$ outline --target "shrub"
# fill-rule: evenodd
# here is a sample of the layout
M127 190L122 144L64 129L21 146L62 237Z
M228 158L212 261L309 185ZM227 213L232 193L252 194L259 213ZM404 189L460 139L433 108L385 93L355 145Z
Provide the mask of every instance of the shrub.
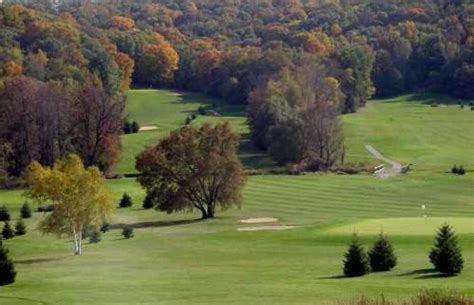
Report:
M20 219L16 222L15 227L15 235L19 236L21 235L25 235L27 233L27 229L25 224L23 220L21 219Z
M130 207L133 205L132 198L126 193L124 193L119 203L119 207L121 208L125 208Z
M456 174L460 173L459 172L459 167L458 169L457 165L454 165L451 170L451 173Z
M96 230L92 232L89 237L89 243L97 243L101 241L101 232Z
M440 105L436 102L432 102L431 107L437 107Z
M343 271L345 276L351 277L362 276L369 272L369 266L366 254L358 239L356 234L354 234L351 242L349 246L348 250L345 254L344 265Z
M454 275L458 274L462 271L464 262L462 256L461 250L458 245L457 240L455 233L449 225L443 224L439 229L437 234L435 238L435 242L434 247L429 254L429 258L434 267L438 272L448 275Z
M198 109L198 113L201 115L206 115L207 112L206 111L204 107L202 106L201 105Z
M185 122L186 126L187 125L191 124L192 120L191 116L187 116Z
M461 109L464 109L465 107L465 105L461 103L460 106Z
M132 132L132 125L129 121L125 121L123 125L122 130L124 134L131 134Z
M3 206L1 207L0 208L0 221L10 221L11 217L9 212L7 208L5 207L7 206Z
M123 238L129 239L134 237L134 233L133 228L129 226L125 226L123 229L122 234L125 237Z
M8 285L9 284L14 283L16 275L13 262L9 257L8 253L8 249L4 246L3 245L2 241L0 241L0 286Z
M104 233L108 232L110 229L110 224L108 223L103 223L100 229L101 232Z
M133 121L131 124L131 133L138 133L140 129L140 126L138 122L137 121Z
M395 267L397 263L397 258L395 254L392 246L390 242L382 232L379 236L375 242L372 248L368 254L370 264L372 271L388 271Z
M2 230L2 235L4 239L10 239L14 237L14 232L9 223L10 222L5 222L5 223Z
M460 166L458 170L458 174L461 175L465 175L465 169L462 167L464 166Z
M144 199L143 202L142 207L145 209L150 209L154 207L154 204L152 196L147 194Z
M28 203L25 202L22 206L21 209L21 218L30 218L32 215L31 209L30 208L28 204Z

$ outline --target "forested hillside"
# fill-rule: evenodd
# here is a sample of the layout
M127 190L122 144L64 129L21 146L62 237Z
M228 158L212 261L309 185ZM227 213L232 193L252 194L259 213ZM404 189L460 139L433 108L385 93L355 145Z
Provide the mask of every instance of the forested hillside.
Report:
M11 1L0 6L0 138L10 145L3 149L3 155L10 155L9 173L18 176L32 159L49 165L71 152L78 152L87 164L99 165L106 173L112 170L120 154L120 136L123 116L123 94L131 85L143 87L168 87L201 92L218 97L229 103L250 104L250 126L255 144L271 152L287 146L292 149L274 157L281 163L300 161L310 155L318 155L316 167L329 167L343 152L337 118L338 114L358 111L372 95L382 97L410 91L433 91L464 98L474 98L474 5L467 1L427 0L423 1L255 0L222 1L218 0L112 0L108 1L72 1L53 6L47 1L24 1L22 5ZM324 146L333 148L324 152L308 145L307 130L315 130L315 126L304 126L309 118L331 128L317 131L318 140L324 134L337 135L325 140ZM287 139L289 134L305 134L289 146Z

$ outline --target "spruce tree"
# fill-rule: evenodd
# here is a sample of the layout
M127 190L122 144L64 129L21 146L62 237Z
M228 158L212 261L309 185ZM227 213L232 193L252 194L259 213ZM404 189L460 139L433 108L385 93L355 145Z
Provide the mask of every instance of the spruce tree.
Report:
M132 200L132 198L126 193L124 193L120 201L119 205L122 209L123 208L131 207L133 203Z
M370 265L372 271L388 271L395 267L397 263L397 258L395 254L392 246L390 242L382 232L379 236L375 242L372 248L368 253Z
M124 237L124 238L128 239L133 238L134 235L133 228L129 226L125 226L123 229L122 234Z
M145 209L150 209L154 207L154 203L152 197L150 195L146 195L146 197L144 199L142 206Z
M351 277L362 276L369 272L369 266L366 253L363 248L358 239L356 234L354 234L351 242L347 251L344 256L344 266L343 270L345 276Z
M99 243L101 240L101 232L96 230L94 231L90 234L89 241L89 243Z
M443 224L439 229L435 239L434 247L431 251L429 255L430 261L438 272L443 273L447 275L454 275L458 274L462 271L463 267L464 259L463 261L461 250L458 245L457 238L455 233L449 225Z
M21 236L19 235L25 235L27 231L26 226L23 220L21 219L20 219L16 222L15 227L15 235Z
M0 241L0 286L2 286L10 284L14 282L15 281L16 273L14 269L14 265L12 260L9 258L8 254L8 250L3 244L1 240Z
M28 203L25 202L22 206L21 211L21 218L30 218L32 215L31 210L28 204Z
M137 121L133 121L131 124L131 132L134 133L138 133L140 129L140 126L138 122Z
M1 208L0 206L0 221L10 221L11 217L9 212L5 205L4 204Z
M4 239L10 239L14 237L14 232L9 223L10 222L5 222L4 226L2 230L2 235Z

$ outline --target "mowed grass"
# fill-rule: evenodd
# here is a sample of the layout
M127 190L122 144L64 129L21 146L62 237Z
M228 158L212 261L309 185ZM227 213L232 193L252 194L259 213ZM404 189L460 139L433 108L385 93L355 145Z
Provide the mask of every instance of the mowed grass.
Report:
M383 294L390 298L402 299L416 293L421 289L455 289L474 296L474 234L469 230L474 220L474 172L460 177L448 173L453 157L469 170L472 156L474 127L466 123L463 135L451 141L452 147L445 145L446 138L456 137L457 124L473 113L450 107L435 109L445 122L439 132L422 141L418 141L416 128L402 141L396 140L396 124L382 118L396 115L397 111L409 116L411 107L415 107L419 113L412 121L405 119L405 123L415 125L428 136L421 120L431 121L433 108L404 96L395 102L372 102L359 113L344 117L345 128L350 128L346 137L351 161L371 159L363 144L371 144L396 160L415 163L414 170L406 175L383 180L367 175L353 175L251 176L245 189L242 207L219 213L217 219L199 222L197 213L181 213L170 215L140 208L144 193L134 179L120 179L107 181L118 202L124 191L133 196L134 206L128 209L116 209L113 222L117 225L129 224L135 227L135 239L122 240L119 227L105 234L101 243L89 245L86 241L82 257L73 257L69 240L40 235L34 226L44 216L38 212L27 223L30 231L26 235L6 242L16 263L18 277L15 284L0 288L0 304L94 304L101 305L124 304L216 304L282 304L329 304L363 294L373 296ZM399 257L399 264L392 272L371 274L362 278L341 279L342 257L355 227L366 247L372 243L382 225L390 236ZM430 270L428 255L433 242L434 229L441 220L451 223L458 232L465 261L465 269L461 275L449 278L439 277ZM238 220L254 217L277 217L280 224L295 225L295 229L283 231L237 232L238 228L247 227ZM5 203L16 217L23 201L22 190L0 192L1 203ZM418 154L420 148L444 146L449 151L433 150L433 156ZM164 117L158 121L142 120L147 124L166 126ZM186 117L179 103L175 122L179 125L178 117ZM244 116L234 115L233 125L244 122ZM382 128L392 140L386 140L378 134ZM174 101L170 100L169 118L171 123ZM223 118L204 117L197 120L219 120ZM127 137L144 137L150 131Z
M127 106L126 111L127 119L137 121L141 127L156 127L156 130L150 130L128 135L122 135L122 158L118 165L117 170L119 174L135 173L135 158L145 147L158 144L159 139L167 135L173 130L177 129L185 125L186 117L193 114L197 116L193 124L200 124L204 122L209 122L213 123L225 121L229 121L237 132L245 135L248 131L248 127L246 123L245 106L239 105L227 105L218 100L200 94L165 90L141 89L130 90L127 95ZM203 116L198 114L199 107L203 107L208 110L213 109L215 116L210 114Z
M365 148L365 144L370 144L390 158L404 164L413 164L412 169L416 171L439 172L448 172L454 164L461 165L472 170L474 169L474 112L468 107L461 108L453 101L449 104L443 104L438 107L430 107L431 102L436 101L443 103L451 102L444 97L429 95L408 95L392 99L372 101L357 113L343 116L348 156L350 160L363 161L372 158Z

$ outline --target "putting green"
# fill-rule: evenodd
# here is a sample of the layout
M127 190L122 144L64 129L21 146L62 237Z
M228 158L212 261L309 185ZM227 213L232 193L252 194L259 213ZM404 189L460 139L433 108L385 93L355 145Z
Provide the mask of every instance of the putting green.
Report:
M354 223L332 228L325 232L332 234L351 234L354 232L360 235L369 235L378 234L381 230L388 235L434 235L440 225L446 223L452 226L458 234L474 234L474 218L470 217L425 217L412 218L408 217L402 218L392 218L370 219Z

